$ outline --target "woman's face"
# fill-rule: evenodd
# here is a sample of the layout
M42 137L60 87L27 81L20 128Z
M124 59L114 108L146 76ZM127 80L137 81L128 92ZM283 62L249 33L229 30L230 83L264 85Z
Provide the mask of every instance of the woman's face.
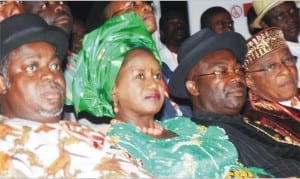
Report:
M113 89L112 94L112 98L115 106L117 105L119 113L125 113L130 116L135 116L154 115L159 112L162 106L164 99L164 88L161 69L157 61L151 52L147 51L148 50L138 48L133 50L129 52L125 58L125 61L120 70Z
M123 14L129 12L135 12L141 17L145 24L147 29L151 34L155 32L157 29L157 27L155 17L153 13L153 9L151 5L145 2L141 1L113 1L109 3L109 4L105 9L105 14L106 18L110 18L117 15Z

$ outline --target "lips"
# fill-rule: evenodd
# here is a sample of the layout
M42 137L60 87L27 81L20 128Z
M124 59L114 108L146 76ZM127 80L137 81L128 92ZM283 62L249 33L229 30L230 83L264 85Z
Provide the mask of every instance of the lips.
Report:
M55 87L53 88L49 88L44 91L41 96L46 99L52 101L57 101L61 100L62 96L64 95L61 89Z
M44 96L45 98L51 100L56 100L60 99L60 95L57 93L50 92L46 94L44 94Z
M63 24L70 23L70 21L71 21L69 16L67 15L61 15L57 17L54 21L55 24Z
M292 80L288 80L280 84L280 87L287 88L296 88L296 83Z
M183 29L179 29L177 30L173 33L177 36L185 36L186 34L184 30Z
M160 100L160 94L158 93L152 93L154 94L150 94L145 97L145 99L156 100Z
M244 97L246 94L246 90L243 86L239 85L240 86L235 87L228 92L229 95L237 97Z

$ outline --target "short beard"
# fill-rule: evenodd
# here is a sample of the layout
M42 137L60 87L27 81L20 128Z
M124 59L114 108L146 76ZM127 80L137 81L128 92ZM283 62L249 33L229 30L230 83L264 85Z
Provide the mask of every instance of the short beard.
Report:
M61 115L63 111L63 107L59 108L56 108L58 109L52 110L51 111L41 108L39 111L40 115L46 118L48 118L57 117Z

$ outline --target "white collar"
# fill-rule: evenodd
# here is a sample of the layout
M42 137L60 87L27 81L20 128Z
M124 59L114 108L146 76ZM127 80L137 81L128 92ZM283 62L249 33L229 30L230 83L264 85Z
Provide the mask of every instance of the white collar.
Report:
M300 109L300 101L295 97L291 98L294 99L297 101L297 105L293 106L291 104L291 99L289 100L279 102L280 104L285 106L293 108Z

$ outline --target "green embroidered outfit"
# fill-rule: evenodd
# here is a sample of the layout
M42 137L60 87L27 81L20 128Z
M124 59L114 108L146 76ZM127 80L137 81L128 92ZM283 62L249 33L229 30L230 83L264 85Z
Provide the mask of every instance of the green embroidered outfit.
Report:
M153 138L141 132L134 126L127 123L113 124L107 134L111 140L127 150L131 154L133 158L143 163L145 169L151 172L155 177L198 178L219 178L229 176L234 173L229 171L238 171L239 176L249 177L254 176L254 178L256 174L264 171L257 168L245 169L242 164L238 162L238 154L236 149L233 144L229 141L225 131L219 127L213 126L208 127L197 125L188 118L178 117L160 123L164 128L174 132L179 136L167 139Z

